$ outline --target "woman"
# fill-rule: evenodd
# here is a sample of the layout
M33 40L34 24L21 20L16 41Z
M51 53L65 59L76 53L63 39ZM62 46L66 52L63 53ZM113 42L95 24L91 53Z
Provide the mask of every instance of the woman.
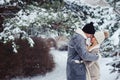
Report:
M95 33L93 38L91 40L92 46L88 47L89 52L92 53L96 54L96 52L99 56L100 55L99 50L100 45L104 40L104 39L108 37L108 32L105 32L99 31ZM97 61L95 62L85 62L86 67L87 71L86 74L87 72L87 77L86 75L87 79L88 80L99 80L100 78L100 70L98 62Z

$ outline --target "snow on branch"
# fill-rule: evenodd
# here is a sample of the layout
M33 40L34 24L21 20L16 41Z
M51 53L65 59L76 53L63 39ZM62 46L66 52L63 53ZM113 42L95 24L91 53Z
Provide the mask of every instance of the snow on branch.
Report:
M26 32L17 27L15 29L14 27L9 25L9 26L4 28L3 32L0 33L0 42L4 43L11 42L12 42L13 51L16 53L17 53L17 46L14 41L15 41L16 38L27 39L29 44L30 44L30 47L33 47L34 43L32 39L30 38Z

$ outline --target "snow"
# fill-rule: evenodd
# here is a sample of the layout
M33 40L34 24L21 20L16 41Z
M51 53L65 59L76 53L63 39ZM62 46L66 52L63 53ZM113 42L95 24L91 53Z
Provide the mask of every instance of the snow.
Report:
M13 42L12 41L13 52L17 53L18 52L16 48L16 44Z
M0 4L4 4L6 2L4 1L8 2L11 0L1 0L0 0Z
M1 0L0 3L1 4L5 3L4 2L4 0Z
M0 40L1 40L3 36L5 39L4 43L6 43L8 39L13 40L14 40L14 36L16 36L12 34L15 34L24 33L24 36L22 38L26 37L27 33L23 31L19 28L17 27L21 26L25 26L27 27L32 23L36 22L36 24L34 25L41 26L43 24L51 25L46 23L48 23L50 21L48 20L59 21L59 19L63 19L58 16L61 16L65 18L62 20L67 20L69 16L67 13L61 12L51 12L44 10L46 9L40 8L38 9L37 10L35 6L33 11L27 10L25 11L30 14L23 13L25 12L21 10L21 11L18 12L18 16L17 16L12 20L11 18L11 21L14 21L15 18L15 25L7 24L6 25L10 26L8 27L7 27L3 30L7 32L6 33L4 32L0 33ZM54 50L51 50L51 54L54 56L54 60L56 64L56 65L55 69L51 72L47 74L45 75L47 76L38 76L30 78L23 78L22 80L66 80L66 68L67 52L62 52ZM113 27L116 22L116 16L113 11L113 8L109 7L110 8L106 10L102 8L100 8L100 12L101 10L105 10L102 13L102 18L104 18L104 21L106 23L98 27L104 30L108 25L110 31L111 27ZM105 80L109 79L110 80L114 80L115 76L115 74L109 74L111 66L107 66L105 65L113 60L110 58L103 58L98 62L100 63L101 71L101 80ZM71 25L71 27L77 26L78 27L85 22L91 22L91 21L95 22L96 27L97 25L97 23L100 22L99 16L101 16L99 13L98 15L99 8L97 9L96 7L96 10L94 12L96 19L94 19L90 17L85 21L83 22L80 18L78 23L77 21L74 25ZM72 2L76 3L80 5L85 5L80 3L84 3L87 4L91 6L92 5L99 5L98 2L101 1L106 1L104 0L65 0L63 1L68 1L72 3ZM120 36L119 38L120 32L120 27L113 35L110 39L111 40L112 40L114 45L118 45L120 41ZM27 36L27 40L29 41L31 47L35 46L34 45L34 43L32 39ZM17 51L15 43L13 43L12 48L13 46L13 51L17 53ZM10 0L0 0L0 4L4 4L4 1L5 1L9 2ZM13 28L14 26L18 26L13 29L11 30L12 26ZM64 44L64 42L61 42L60 45ZM75 14L73 14L72 11L70 16ZM91 13L93 9L90 9ZM105 14L108 12L108 15ZM18 78L18 80L21 80L21 79ZM53 36L52 33L51 36ZM105 4L107 5L106 2ZM17 80L16 78L15 80Z
M14 38L11 34L8 38L11 40L14 40Z
M80 0L63 0L67 2L69 1L70 2L80 2Z
M120 37L120 28L112 35L113 36L109 39L112 40L113 44L116 45L120 44L119 42L120 42L119 38L120 39L119 35Z
M103 58L99 60L100 70L101 79L99 80L115 80L116 76L117 73L110 73L110 69L111 69L113 68L109 65L105 65L107 64L111 62L112 62L112 58Z
M28 15L24 13L25 12L21 10L21 11L18 12L19 17L17 17L15 18L21 21L17 22L17 25L25 26L29 26L29 24L34 22L36 17L37 17L37 11L34 11L32 12ZM28 10L28 12L29 12L29 11Z
M60 51L52 49L50 53L53 55L54 60L56 64L56 66L52 72L48 73L44 76L39 76L41 75L33 77L29 78L23 78L11 79L14 80L66 80L66 69L67 55L67 51ZM106 64L112 61L112 58L102 58L98 61L100 66L101 79L99 80L115 80L116 76L117 73L113 74L110 74L110 70L108 69L113 68L109 65L110 66L106 66Z
M29 37L27 39L30 45L30 47L34 47L34 43L35 44L33 40Z
M15 28L14 28L12 32L15 32L13 33L17 34L21 32L21 29L17 27Z
M104 0L65 0L63 1L69 2L73 3L72 2L79 4L81 3L86 4L93 7L98 6L105 7L109 7L109 4Z
M104 0L83 0L85 4L86 3L89 4L93 6L103 6L101 7L109 6L107 2Z

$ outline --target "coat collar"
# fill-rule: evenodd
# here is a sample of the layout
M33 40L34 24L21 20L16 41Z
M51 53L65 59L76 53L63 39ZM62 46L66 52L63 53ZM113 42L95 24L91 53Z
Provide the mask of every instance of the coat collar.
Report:
M79 28L78 29L77 28L75 32L81 35L86 39L87 39L87 37L83 31Z
M92 50L100 47L100 44L97 44L97 45L90 49L89 51L93 51Z

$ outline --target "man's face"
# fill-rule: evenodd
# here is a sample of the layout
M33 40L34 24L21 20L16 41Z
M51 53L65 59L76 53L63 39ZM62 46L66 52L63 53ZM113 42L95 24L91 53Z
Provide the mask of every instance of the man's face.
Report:
M94 35L92 34L86 34L87 38L93 38Z

